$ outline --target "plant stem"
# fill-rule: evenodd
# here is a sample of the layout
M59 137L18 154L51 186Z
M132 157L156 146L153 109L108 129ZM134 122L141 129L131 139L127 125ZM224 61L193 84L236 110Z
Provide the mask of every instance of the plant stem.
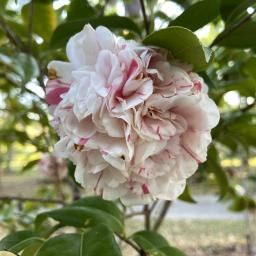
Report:
M26 197L10 196L0 196L0 200L2 201L9 200L13 200L21 202L29 201L33 202L46 203L51 203L65 205L65 202L63 200L53 199L48 199L34 198Z
M29 52L26 50L28 50L26 46L14 31L13 32L1 17L0 18L0 26L2 29L6 36L13 45L21 51L24 52Z
M160 213L153 227L153 231L157 231L161 225L168 211L168 210L172 203L171 201L165 201Z
M28 46L30 53L32 50L32 42L33 36L32 38L33 34L32 36L33 32L33 21L34 9L34 5L33 1L35 0L31 0L29 7L29 18L28 33L28 38L29 38L28 42Z
M144 24L147 36L150 32L150 24L147 16L145 7L144 0L140 0L141 9L143 17Z
M223 41L226 37L233 33L233 32L239 28L247 22L250 21L251 17L256 13L256 8L252 13L245 17L241 20L232 26L232 27L225 30L218 36L215 39L210 46L211 47L212 47L218 44Z
M133 242L128 239L124 237L119 234L115 234L119 237L119 239L123 241L129 245L141 255L141 249L134 244Z
M144 206L144 210L143 213L144 211L145 221L145 228L146 230L150 230L151 226L150 228L150 213L149 206L147 205Z

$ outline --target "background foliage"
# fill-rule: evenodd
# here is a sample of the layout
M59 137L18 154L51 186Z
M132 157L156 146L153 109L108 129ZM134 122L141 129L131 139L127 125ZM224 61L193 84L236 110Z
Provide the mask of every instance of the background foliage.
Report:
M68 1L36 0L30 1L0 0L0 170L2 174L10 173L17 174L34 171L42 153L52 151L56 136L50 126L44 96L46 76L46 64L53 59L65 59L65 45L70 36L80 31L85 24L89 23L93 26L104 25L124 37L169 49L175 57L192 64L195 70L203 76L209 87L211 96L219 106L221 113L220 125L212 131L214 140L209 150L208 161L201 165L196 175L189 181L188 186L180 199L194 203L190 190L190 185L196 182L219 185L218 193L221 200L231 200L230 210L238 211L255 209L256 157L255 159L256 133L255 100L256 88L256 55L255 51L256 39L256 3L252 0L203 0L199 1L185 0L154 0L140 1L125 0L127 1L77 0ZM180 251L170 246L163 236L155 232L161 224L166 210L170 206L168 202L164 204L158 219L153 224L149 216L156 204L145 207L141 214L145 216L145 229L126 237L124 220L125 210L120 203L107 202L95 197L89 197L73 203L80 195L80 189L71 176L75 168L69 163L69 176L65 181L65 190L61 189L60 184L42 185L38 192L43 201L21 204L21 198L9 198L1 195L1 216L11 229L25 227L27 230L14 233L0 242L0 250L7 250L24 255L55 256L61 251L63 256L76 255L105 255L122 255L117 241L124 240L141 255L168 255L177 256L185 255ZM66 226L76 227L72 233L52 237L52 234ZM62 208L54 209L57 204L65 204L70 203ZM18 211L17 219L9 218ZM42 213L46 208L51 210ZM14 220L18 225L13 226Z

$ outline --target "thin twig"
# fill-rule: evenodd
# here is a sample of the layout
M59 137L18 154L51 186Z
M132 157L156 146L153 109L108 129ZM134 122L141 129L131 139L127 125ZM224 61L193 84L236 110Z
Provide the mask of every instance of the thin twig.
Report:
M28 39L29 37L28 44L29 50L30 52L32 51L32 47L33 31L33 23L34 7L34 0L31 0L29 7L29 18L28 33Z
M26 52L27 52L27 48L26 46L14 31L13 32L1 17L0 18L0 26L2 29L6 36L13 45L21 51Z
M171 201L165 201L161 211L153 227L153 231L157 231L161 225L168 211L168 210L172 203Z
M26 197L10 196L0 196L0 200L2 201L7 200L13 200L21 202L30 201L30 202L47 203L51 203L65 205L65 202L63 200L53 199L48 199L34 198Z
M150 209L150 213L151 215L156 206L159 201L160 200L155 200L152 205Z
M131 241L128 239L124 237L119 234L115 234L119 237L119 239L123 241L129 245L135 250L139 253L141 253L141 249L137 246Z
M256 8L252 13L242 19L242 20L235 24L230 28L229 28L222 33L217 37L215 39L210 46L211 47L212 47L220 43L221 42L228 36L243 25L247 22L251 20L252 16L256 13Z
M147 205L145 205L144 208L145 224L145 228L146 230L150 230L151 226L150 228L150 213L149 206Z
M145 7L144 0L140 0L140 4L143 17L144 24L147 36L150 32L150 24L147 16Z

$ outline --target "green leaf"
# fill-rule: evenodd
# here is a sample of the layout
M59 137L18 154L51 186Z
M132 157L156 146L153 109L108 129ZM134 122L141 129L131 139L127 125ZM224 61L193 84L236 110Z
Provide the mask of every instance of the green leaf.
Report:
M32 239L37 236L37 233L32 231L26 230L22 231L19 231L9 235L3 238L0 242L0 251L7 250L9 250L19 244L27 240L32 238Z
M221 199L226 195L229 190L230 186L229 185L229 181L226 173L219 164L218 153L215 147L213 146L211 146L208 151L208 155L207 162L203 165L206 166L207 166L207 171L213 173L218 184L220 191L220 199Z
M238 28L232 32L231 32L222 39L217 43L218 45L227 47L232 48L255 48L256 42L256 32L255 34L256 28L256 21L250 21L243 24ZM220 33L215 40L217 40L222 37L225 32L226 34L226 30L224 32Z
M164 237L159 234L152 231L139 231L135 233L134 233L131 238L134 240L139 247L146 251L146 252L156 248L164 247L169 246L168 242L167 241Z
M50 239L42 246L37 254L37 256L90 256L120 256L122 255L117 243L112 232L108 228L103 225L98 225L98 226L82 234L67 234L58 236Z
M67 16L67 20L77 20L87 18L95 15L95 11L94 10L88 3L88 1L84 0L74 0L76 1L71 1L68 12Z
M152 231L140 231L133 234L131 238L135 241L137 245L147 253L150 255L155 256L185 256L185 254L179 250L173 247L169 246L169 245L165 238L159 234Z
M104 211L110 214L116 218L122 223L124 222L124 215L114 202L105 200L98 196L92 196L90 197L83 198L81 199L76 201L72 204L69 206L71 206L90 207Z
M114 216L102 210L95 208L91 207L69 206L64 208L51 211L43 213L37 216L35 223L37 228L40 227L43 222L49 217L59 222L63 225L69 226L80 227L92 227L102 223L109 227L112 230L119 233L123 233L123 223L118 219Z
M250 75L251 75L255 82L256 83L256 57L251 57L245 64L245 68L246 70L249 74ZM256 85L254 87L256 91Z
M44 240L42 238L36 237L30 237L32 238L28 238L22 241L8 249L10 251L14 253L18 253L28 247L32 245L38 245L36 246L43 244Z
M247 206L246 198L245 198L242 196L235 196L235 197L232 203L229 207L229 210L236 212L239 212L244 210L248 207Z
M239 10L240 10L241 13L241 6L239 5L242 5L247 2L249 1L247 0L221 0L220 7L220 11L221 15L225 22L231 16L234 11Z
M199 40L195 34L191 31L182 27L174 26L154 32L145 38L143 42L144 44L149 45L161 47L166 49L170 51L171 55L175 58L179 59L192 65L194 70L199 71L204 70L210 62L212 57L212 53L210 49L202 46Z
M19 53L13 61L13 67L16 72L16 73L20 75L22 79L22 84L24 84L28 82L33 78L34 78L38 77L40 72L39 69L37 62L33 56L27 54L21 53Z
M188 185L186 185L184 192L179 196L179 200L180 200L191 203L196 203L196 202L191 195L190 190Z
M167 247L163 247L159 248L160 251L164 253L164 255L169 256L186 256L183 252L178 249L174 247L169 246Z
M35 256L41 247L42 245L42 243L36 243L38 244L33 244L24 249L24 250L21 255L22 256Z
M202 27L210 22L216 18L219 14L219 8L220 0L205 0L197 2L196 3L190 6L179 16L176 19L170 23L170 26L180 26L185 27L193 31L194 31Z
M53 5L51 2L45 3L42 1L35 1L33 4L33 17L32 15L33 23L33 32L37 34L47 41L49 40L57 24L57 16L55 10L53 9ZM30 14L30 3L25 5L22 9L22 17L24 21L27 26L29 24L31 15Z
M29 162L23 167L22 172L25 172L29 170L33 167L38 163L39 159L34 159L36 160L33 160Z
M120 256L122 255L119 247L112 232L105 226L104 225L100 225L92 229L87 233L82 234L82 240L81 249L83 253L81 253L81 255L92 256Z
M243 1L242 1L233 8L232 11L227 18L225 22L226 27L230 26L235 23L241 21L241 19L245 18L248 14L247 10L249 6L250 7L255 8L256 6L255 0L245 0Z
M254 96L256 91L256 83L254 79L250 77L248 78L246 78L234 81L229 81L229 82L222 85L223 86L218 87L219 90L224 92L233 91L238 91L241 95L246 96Z
M140 35L140 30L136 24L130 19L125 17L117 16L112 15L114 16L109 16L94 18L90 18L72 21L64 23L58 26L54 32L52 36L50 44L51 48L60 48L65 46L70 37L77 33L81 31L86 24L90 24L94 27L96 27L102 25L107 27L111 29L117 29L121 30L126 29L130 31L134 32Z
M82 256L87 254L80 254L81 236L80 234L64 234L66 235L62 235L51 238L45 242L43 246L38 250L37 256Z

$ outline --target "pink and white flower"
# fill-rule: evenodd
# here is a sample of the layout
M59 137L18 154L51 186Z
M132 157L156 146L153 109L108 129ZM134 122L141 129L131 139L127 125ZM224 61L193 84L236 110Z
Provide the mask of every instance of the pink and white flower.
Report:
M134 42L115 37L106 27L98 27L95 31L90 25L86 25L82 31L71 38L67 45L67 54L69 62L52 61L49 65L49 79L46 89L46 99L51 108L53 118L52 123L61 138L55 147L55 153L61 157L71 159L76 165L75 179L84 186L92 189L97 194L109 200L120 198L125 204L131 204L144 202L159 198L174 200L183 192L187 180L197 169L199 164L206 160L208 146L211 142L210 130L217 125L219 118L219 112L215 104L207 95L208 89L202 78L191 71L191 67L175 60L169 60L167 52L162 49L147 47Z

